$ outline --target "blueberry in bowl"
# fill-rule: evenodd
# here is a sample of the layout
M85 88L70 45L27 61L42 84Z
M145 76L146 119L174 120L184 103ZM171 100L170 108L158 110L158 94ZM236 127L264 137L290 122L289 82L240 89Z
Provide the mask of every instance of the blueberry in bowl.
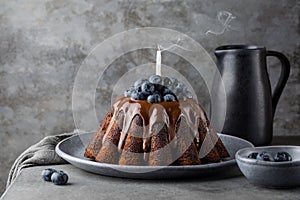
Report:
M292 161L292 158L290 154L286 152L279 152L275 154L274 160L275 162L279 162Z
M268 161L273 162L274 161L274 157L269 153L264 151L260 153L259 152L256 158L257 160Z
M267 146L265 147L253 147L242 149L237 152L235 156L237 163L241 171L244 175L251 183L262 186L272 188L281 188L300 187L300 146Z

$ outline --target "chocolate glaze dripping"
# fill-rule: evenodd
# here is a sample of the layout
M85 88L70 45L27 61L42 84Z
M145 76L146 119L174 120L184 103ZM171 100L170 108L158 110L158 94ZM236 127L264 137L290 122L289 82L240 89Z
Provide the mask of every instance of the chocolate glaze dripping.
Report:
M149 151L150 145L150 140L153 126L158 123L162 124L166 124L168 128L169 138L169 142L175 139L174 143L176 146L176 140L175 131L176 125L180 117L184 117L189 126L193 132L198 144L200 139L198 129L198 125L200 120L204 123L203 125L210 131L209 122L202 107L197 104L195 100L191 99L187 99L186 101L174 101L170 102L150 103L146 101L142 100L133 100L129 97L119 96L115 101L113 105L113 116L104 136L102 142L106 140L107 133L109 132L113 125L114 121L118 119L119 114L123 112L124 118L123 116L122 130L118 146L119 151L122 151L123 146L130 127L133 119L136 115L140 115L143 120L143 143L144 159L147 160L147 155Z

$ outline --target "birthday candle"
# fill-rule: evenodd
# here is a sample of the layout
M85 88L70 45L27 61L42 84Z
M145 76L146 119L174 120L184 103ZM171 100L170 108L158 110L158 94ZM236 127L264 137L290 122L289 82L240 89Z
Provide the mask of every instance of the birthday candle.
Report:
M156 75L162 76L161 75L161 51L159 47L158 48L156 55Z

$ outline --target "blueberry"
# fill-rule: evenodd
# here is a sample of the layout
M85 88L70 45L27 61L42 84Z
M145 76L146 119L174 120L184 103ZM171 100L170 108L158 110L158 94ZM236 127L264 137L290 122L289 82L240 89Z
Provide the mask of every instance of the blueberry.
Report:
M257 158L258 154L257 152L254 152L250 154L249 153L248 158L255 159Z
M175 87L176 86L171 85L167 86L168 89L172 91L176 90L175 89Z
M58 171L60 172L54 172L51 177L52 182L56 185L65 185L68 181L68 175L62 171Z
M162 80L161 76L157 75L153 75L149 77L150 84L151 83L155 84L159 84L163 81Z
M186 97L189 98L193 98L193 96L191 92L187 90L185 94Z
M136 80L134 84L135 89L138 89L146 80L147 82L147 79L141 78L137 80Z
M126 97L130 97L131 95L131 94L128 90L124 92L124 96Z
M177 86L177 88L179 88L184 92L188 91L187 90L187 88L183 83L179 83Z
M182 88L177 87L176 86L174 90L173 90L175 94L180 95L178 94L183 95L183 91Z
M292 158L290 154L286 152L278 152L275 156L274 160L276 161L274 162L279 162L292 161Z
M155 92L156 91L159 93L163 94L163 90L164 91L166 87L160 84L154 84L155 88Z
M164 77L162 81L162 83L164 86L168 86L172 84L171 80L169 79L171 78L165 77Z
M175 87L174 92L177 94L181 93L182 94L185 96L186 96L187 88L184 84L180 83L177 83L179 84Z
M155 93L156 94L150 95L148 96L147 101L150 103L157 103L161 102L161 96L159 94Z
M51 181L51 177L54 172L58 172L54 169L48 168L50 169L45 169L43 170L41 175L42 175L43 180L51 182L49 181Z
M147 95L152 94L153 94L155 90L155 88L154 84L151 83L147 81L145 81L142 85L141 87L142 91L144 94L149 94Z
M271 154L270 154L266 152L263 152L258 154L256 159L259 160L265 161L269 161L273 162L274 160L274 159Z
M131 98L135 100L146 100L147 96L148 95L146 95L142 92L136 91L136 90L131 93Z
M177 94L177 99L180 100L186 101L187 100L186 96L185 96L181 94L179 94L178 96Z
M141 86L138 86L135 90L138 92L142 92L142 90Z
M177 79L172 77L171 79L170 77L171 85L174 85L172 86L177 87L178 83L179 83Z
M167 87L164 87L162 93L164 95L169 94L173 94L172 90Z
M139 95L137 91L133 91L131 94L131 98L135 100L139 100Z
M133 93L135 89L132 85L129 89L124 92L124 96L126 97L130 97L132 93L132 91Z
M165 87L162 93L163 96L170 95L171 95L176 99L174 100L178 101L177 97L169 88Z
M171 94L167 94L163 97L165 102L166 100L167 102L171 101L175 101L176 100L175 96L174 96Z

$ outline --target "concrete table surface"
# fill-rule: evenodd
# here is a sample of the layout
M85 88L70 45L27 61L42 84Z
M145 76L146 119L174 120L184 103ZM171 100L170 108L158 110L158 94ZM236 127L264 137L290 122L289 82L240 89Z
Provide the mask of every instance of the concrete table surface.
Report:
M210 200L214 199L223 200L234 200L239 199L246 200L261 199L265 200L290 199L295 200L300 199L300 188L288 189L269 189L255 186L250 183L242 176L227 179L215 180L167 180L142 180L115 178L98 175L86 172L71 165L65 165L40 166L23 169L19 175L13 183L2 196L0 200L34 200L39 199L48 200L72 200L81 199L118 199L123 200L127 199L136 200L153 199L157 200L162 199L187 199ZM41 179L41 171L46 168L52 168L64 171L69 175L69 184L64 186L56 186L50 182L46 182ZM281 144L296 145L300 145L300 137L295 137L287 136L285 137L274 137L272 144L275 145Z
M135 200L154 199L186 199L190 200L195 199L199 199L208 200L213 199L228 200L239 199L248 200L258 199L268 199L272 200L281 199L299 199L300 195L300 188L288 189L281 190L275 189L268 189L255 186L250 183L242 176L233 178L218 180L179 180L174 181L158 180L138 180L107 177L86 172L73 166L69 165L63 165L41 166L29 168L22 170L20 174L14 182L2 196L1 200L29 200L41 199L45 200L90 199L118 199L122 200L127 199ZM69 184L64 186L56 186L50 182L46 182L41 179L41 171L48 167L65 171L69 176Z

